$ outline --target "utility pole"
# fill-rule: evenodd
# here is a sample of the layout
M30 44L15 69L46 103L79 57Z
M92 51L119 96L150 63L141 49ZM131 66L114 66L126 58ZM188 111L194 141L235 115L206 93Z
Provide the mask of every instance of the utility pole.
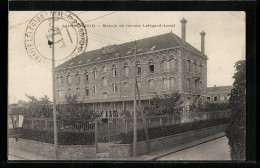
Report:
M134 128L133 133L133 157L136 157L136 151L137 135L137 120L136 105L136 85L137 81L136 74L136 46L137 48L136 44L136 40L135 42L134 53L134 106L133 127L134 127L133 130Z
M54 11L52 11L52 77L53 99L53 113L54 129L54 141L55 155L55 159L58 159L58 148L57 144L58 140L57 133L57 129L56 112L56 100L55 83L55 65L54 48Z

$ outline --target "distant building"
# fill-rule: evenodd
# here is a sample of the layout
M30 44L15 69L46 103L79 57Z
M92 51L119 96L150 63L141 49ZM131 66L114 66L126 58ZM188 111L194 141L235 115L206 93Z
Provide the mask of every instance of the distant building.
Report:
M71 95L76 94L81 101L85 103L90 104L94 111L105 112L103 117L114 116L119 116L124 111L133 111L134 87L134 51L135 41L131 41L126 43L104 47L100 49L86 52L62 64L56 68L56 96L57 103L65 103L65 95ZM182 27L182 39L172 32L143 39L137 40L137 71L136 73L138 86L140 93L142 104L149 105L151 99L157 95L167 94L176 91L180 92L188 102L205 99L207 80L207 57L204 52L205 50L204 46L205 32L201 31L201 52L186 41L186 21L183 17L181 21Z
M233 90L233 86L218 86L218 88L215 84L214 87L207 87L206 92L206 98L207 102L227 102L230 96L229 93L230 95L232 88Z

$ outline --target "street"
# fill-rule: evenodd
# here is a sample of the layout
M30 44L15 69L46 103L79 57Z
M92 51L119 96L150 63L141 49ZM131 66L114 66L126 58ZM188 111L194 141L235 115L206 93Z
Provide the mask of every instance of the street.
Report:
M231 160L230 155L230 150L228 144L228 140L226 137L222 137L199 145L186 149L167 155L157 159L158 160Z

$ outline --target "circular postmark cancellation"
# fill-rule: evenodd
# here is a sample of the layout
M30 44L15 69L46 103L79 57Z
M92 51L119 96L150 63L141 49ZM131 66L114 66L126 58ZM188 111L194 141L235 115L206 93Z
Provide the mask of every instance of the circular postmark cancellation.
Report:
M65 60L80 54L84 52L87 46L87 42L88 40L87 36L87 32L85 28L83 23L76 15L71 12L65 11L45 11L39 13L31 20L26 29L25 36L25 47L27 52L32 59L39 63L48 63L52 61L52 47L54 42L54 47L55 61L65 61ZM54 14L54 41L52 42L52 34L53 12ZM72 25L70 26L63 26L65 25Z

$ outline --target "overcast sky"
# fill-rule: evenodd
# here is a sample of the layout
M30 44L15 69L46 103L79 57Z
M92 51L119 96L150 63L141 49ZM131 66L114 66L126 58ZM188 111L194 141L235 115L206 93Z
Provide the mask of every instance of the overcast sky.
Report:
M87 24L95 24L95 28L87 28L88 36L88 42L86 51L88 51L106 46L109 44L118 44L134 40L166 33L172 32L181 37L181 26L180 19L184 18L188 21L186 25L186 40L195 47L200 50L201 39L199 34L202 30L206 32L205 41L205 52L208 57L207 81L208 87L216 85L219 86L232 85L233 81L232 77L235 71L234 67L234 63L239 60L245 59L245 12L156 12L118 12L102 17L101 16L111 13L111 11L93 12L84 11L76 11L72 13L77 14L80 19ZM8 67L9 85L8 89L9 103L13 103L19 100L27 100L25 94L41 97L46 94L52 101L52 94L51 67L39 64L32 60L25 50L24 39L26 28L30 21L39 11L11 11L9 14L9 44ZM154 24L162 24L175 25L175 27L170 27L152 28L148 27L128 28L104 28L103 24L117 25ZM93 19L100 17L99 19L93 20Z

